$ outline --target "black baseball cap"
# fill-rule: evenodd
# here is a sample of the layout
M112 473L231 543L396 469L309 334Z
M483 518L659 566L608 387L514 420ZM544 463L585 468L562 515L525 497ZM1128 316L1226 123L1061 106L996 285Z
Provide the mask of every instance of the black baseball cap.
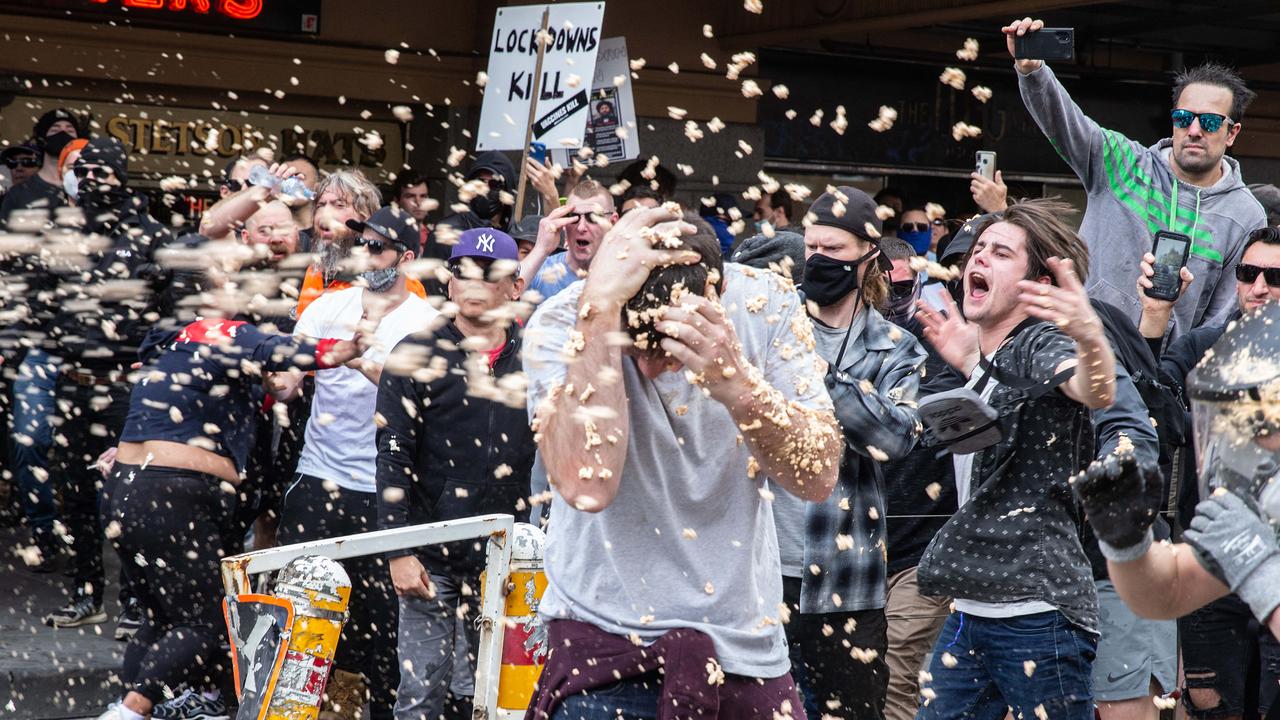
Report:
M544 217L541 215L527 215L512 227L511 235L517 242L536 242L539 231L540 222Z
M420 236L419 226L412 216L398 207L392 205L380 208L367 221L349 220L345 223L347 227L362 234L367 227L384 238L404 248L413 248L418 244Z
M856 236L873 243L878 242L883 229L882 222L876 213L877 204L865 191L849 186L840 186L819 196L810 207L811 224L834 227L851 233ZM837 213L837 202L844 206L843 212Z

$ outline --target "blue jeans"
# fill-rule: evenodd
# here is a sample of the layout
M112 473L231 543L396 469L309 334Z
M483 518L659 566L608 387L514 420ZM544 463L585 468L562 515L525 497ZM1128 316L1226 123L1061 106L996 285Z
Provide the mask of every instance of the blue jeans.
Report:
M1002 619L984 618L957 612L947 617L933 653L929 669L933 679L921 687L931 689L935 696L919 709L916 720L1000 720L1011 706L1014 717L1036 718L1038 706L1052 720L1094 720L1094 707L1091 672L1098 639L1073 624L1057 611Z
M52 443L53 431L49 416L55 411L54 396L60 359L49 355L38 349L30 349L21 365L13 386L14 405L13 410L14 434L10 440L12 461L15 467L23 514L34 535L51 537L57 514L53 482L48 477L48 454Z
M637 678L625 679L599 688L585 694L570 695L563 700L553 715L553 720L641 720L657 720L661 681L651 674Z

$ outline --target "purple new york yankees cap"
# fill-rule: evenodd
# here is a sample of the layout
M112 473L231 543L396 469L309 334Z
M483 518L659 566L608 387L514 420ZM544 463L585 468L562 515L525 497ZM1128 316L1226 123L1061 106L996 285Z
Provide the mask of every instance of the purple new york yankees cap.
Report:
M505 232L490 228L473 228L462 233L452 249L450 260L466 257L488 258L496 260L507 260L518 261L519 257L517 245L514 239Z

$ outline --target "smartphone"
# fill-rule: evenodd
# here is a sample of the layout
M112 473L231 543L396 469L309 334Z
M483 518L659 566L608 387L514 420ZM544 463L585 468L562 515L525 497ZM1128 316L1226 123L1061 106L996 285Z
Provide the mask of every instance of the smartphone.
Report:
M923 286L921 293L921 297L929 308L937 312L945 315L948 311L948 293L945 284L940 282L933 282Z
M539 164L545 164L547 156L547 148L545 144L540 142L530 142L529 157Z
M977 151L975 154L975 171L987 179L994 181L994 177L996 169L996 151Z
M1186 264L1192 242L1188 235L1163 230L1156 233L1152 253L1155 257L1154 272L1152 279L1153 286L1144 291L1147 296L1161 300L1172 301L1177 299L1181 290L1181 282L1180 271Z
M1041 30L1014 37L1014 59L1063 60L1072 60L1074 56L1074 28L1043 28Z

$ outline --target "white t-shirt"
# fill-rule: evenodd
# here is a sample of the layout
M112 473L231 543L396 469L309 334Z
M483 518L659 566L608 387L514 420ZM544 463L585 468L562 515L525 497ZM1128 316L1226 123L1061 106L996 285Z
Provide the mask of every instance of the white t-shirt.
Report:
M345 366L317 371L311 414L305 432L305 441L297 469L301 473L332 481L344 489L375 493L376 446L374 418L378 387L359 371ZM324 293L308 306L297 322L294 335L317 339L330 338L351 340L363 315L362 298L365 288L353 287ZM374 334L374 344L361 357L376 363L383 363L391 349L406 336L427 329L439 314L429 303L411 293L401 304L382 319Z
M707 397L681 373L666 373L653 380L645 379L628 356L621 364L631 431L614 503L599 513L580 512L554 493L544 558L549 585L538 610L544 618L574 618L608 632L651 642L673 628L691 628L709 634L726 673L773 679L789 671L789 661L780 612L782 588L777 539L764 476L748 477L750 448L737 440L742 432L723 405ZM798 295L775 274L726 262L723 304L741 343L743 354L786 399L830 413L831 408L812 338L812 327ZM528 377L531 415L553 386L565 379L569 363L562 351L571 342L583 283L574 284L544 302L530 319L524 338L524 367Z
M985 618L1010 618L1057 610L1054 606L1039 600L1004 603L989 603L957 598L953 601L957 611ZM972 475L974 458L978 453L971 453L962 455L953 455L953 464L959 504L963 505L967 502L972 492ZM999 383L992 376L987 381L979 396L988 403L994 390ZM966 386L972 389L984 375L980 369L975 371ZM989 363L995 357L993 353L986 358Z

